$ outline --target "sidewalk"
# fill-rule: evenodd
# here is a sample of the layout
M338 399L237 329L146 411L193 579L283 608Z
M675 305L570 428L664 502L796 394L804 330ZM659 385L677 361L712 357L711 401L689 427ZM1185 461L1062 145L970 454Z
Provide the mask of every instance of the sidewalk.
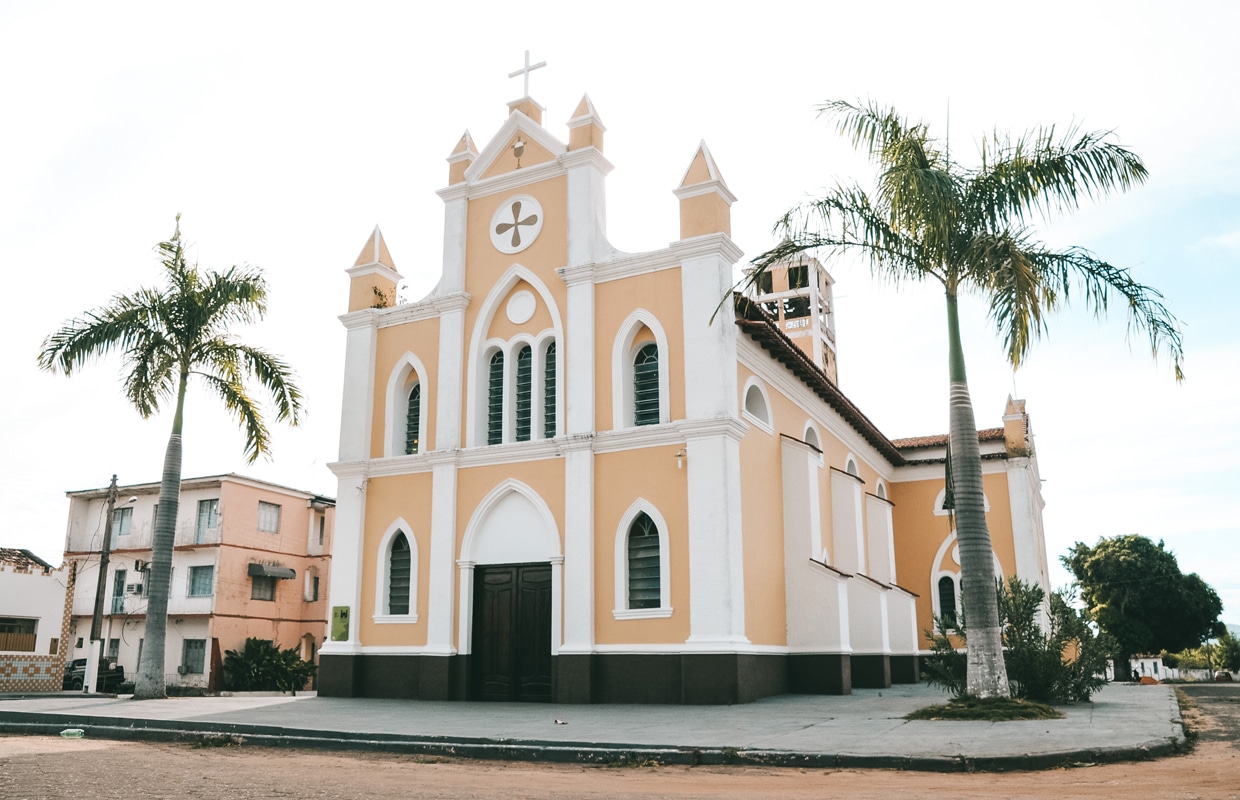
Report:
M357 749L479 758L590 763L642 762L834 767L874 767L941 771L1035 769L1071 764L1145 759L1175 753L1185 744L1178 706L1171 687L1110 684L1097 694L1093 703L1064 707L1065 719L998 723L906 721L903 715L946 698L926 685L855 691L851 696L779 696L740 706L542 705L273 696L185 698L140 702L131 699L67 694L0 701L0 733L53 734L70 727L84 728L86 737L175 741L217 740L226 736L245 743L347 750Z

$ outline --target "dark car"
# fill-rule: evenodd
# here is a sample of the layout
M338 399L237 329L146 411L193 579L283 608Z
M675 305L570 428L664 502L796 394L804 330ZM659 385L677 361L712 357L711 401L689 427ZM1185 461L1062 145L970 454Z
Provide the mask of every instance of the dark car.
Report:
M1219 671L1214 674L1213 679L1216 682L1233 682L1233 677L1231 673L1226 671Z
M115 692L118 687L125 682L124 668L114 662L100 662L95 691L108 693ZM62 686L64 690L81 691L84 685L84 680L86 672L87 659L79 658L66 662Z

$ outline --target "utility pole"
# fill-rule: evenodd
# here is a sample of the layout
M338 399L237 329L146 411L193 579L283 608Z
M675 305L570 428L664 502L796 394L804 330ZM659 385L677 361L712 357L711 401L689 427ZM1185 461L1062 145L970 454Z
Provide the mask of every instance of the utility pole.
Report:
M113 474L107 496L107 507L104 524L104 530L90 636L91 641L83 683L83 693L89 693L95 690L98 677L99 668L103 653L103 645L101 629L104 600L107 582L107 572L110 556L113 522L113 514L117 497L117 476Z

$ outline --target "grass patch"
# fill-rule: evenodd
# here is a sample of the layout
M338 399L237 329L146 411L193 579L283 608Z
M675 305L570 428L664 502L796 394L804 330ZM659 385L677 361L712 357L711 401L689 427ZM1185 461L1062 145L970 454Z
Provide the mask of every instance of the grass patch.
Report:
M975 698L964 698L944 704L926 707L918 710L905 717L910 720L960 720L997 722L1001 721L1062 719L1063 714L1051 706L1038 702L1006 698L979 699Z

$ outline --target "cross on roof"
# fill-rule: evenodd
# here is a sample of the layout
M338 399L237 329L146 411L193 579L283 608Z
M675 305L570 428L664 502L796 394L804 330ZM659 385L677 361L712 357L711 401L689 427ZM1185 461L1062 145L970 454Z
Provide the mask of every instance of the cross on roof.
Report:
M529 73L535 70L546 66L547 62L543 61L533 65L530 64L530 52L526 49L524 59L524 67L508 74L509 79L524 74L524 92L523 97L529 97Z

